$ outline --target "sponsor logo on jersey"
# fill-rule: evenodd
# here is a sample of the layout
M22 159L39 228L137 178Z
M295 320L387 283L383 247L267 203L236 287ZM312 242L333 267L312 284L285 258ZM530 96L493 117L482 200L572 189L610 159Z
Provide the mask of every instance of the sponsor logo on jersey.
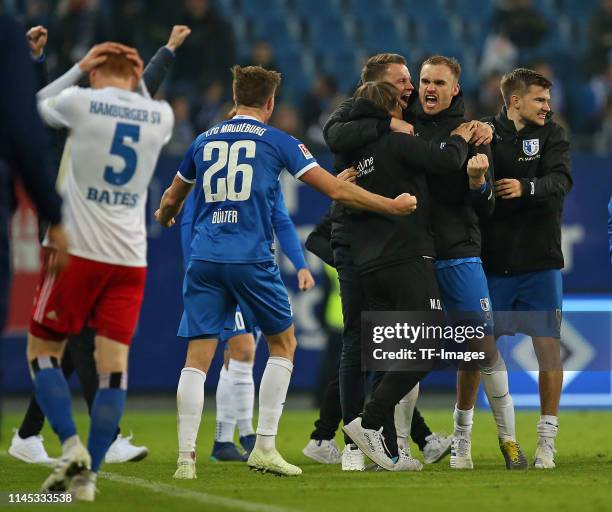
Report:
M441 142L440 145L440 149L444 149L445 145L446 147L446 142Z
M305 158L310 159L314 158L308 149L304 144L299 144L298 146Z
M357 174L357 178L359 178L369 174L375 170L374 161L374 157L367 157L359 161L356 166Z
M523 151L525 155L529 156L533 156L539 153L539 139L535 138L537 139L532 139L524 140L523 143Z

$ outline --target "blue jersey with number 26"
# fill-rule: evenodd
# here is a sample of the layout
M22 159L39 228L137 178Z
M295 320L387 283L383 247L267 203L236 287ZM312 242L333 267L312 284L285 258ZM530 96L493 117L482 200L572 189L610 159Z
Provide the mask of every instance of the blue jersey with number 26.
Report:
M298 140L249 116L237 116L218 125L199 135L188 149L177 175L186 182L195 183L193 240L191 247L191 259L216 262L239 263L253 263L274 260L272 249L274 240L272 213L276 200L279 175L285 169L297 178L318 165L306 147Z

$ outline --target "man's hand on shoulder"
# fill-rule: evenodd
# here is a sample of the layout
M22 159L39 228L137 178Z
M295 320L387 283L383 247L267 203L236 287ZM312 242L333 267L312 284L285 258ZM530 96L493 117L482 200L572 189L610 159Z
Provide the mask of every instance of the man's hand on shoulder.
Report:
M31 54L33 58L38 59L42 56L45 46L48 40L48 30L43 26L39 25L31 28L26 32L26 36L30 49Z
M357 175L357 171L352 167L348 167L350 168L345 169L336 176L339 179L343 181L347 181L353 183L355 183Z
M493 130L490 124L478 121L473 121L475 124L475 130L469 143L478 146L485 144L490 144L493 139Z
M188 26L184 25L175 25L173 27L167 43L165 47L174 52L183 44L187 37L191 34L191 30Z

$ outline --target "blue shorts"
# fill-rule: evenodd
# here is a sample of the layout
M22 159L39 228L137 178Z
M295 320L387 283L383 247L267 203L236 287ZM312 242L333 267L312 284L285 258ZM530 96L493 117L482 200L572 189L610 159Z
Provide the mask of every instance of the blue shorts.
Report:
M560 269L549 270L512 275L508 276L492 275L487 276L492 304L495 314L496 327L495 331L497 336L519 332L532 336L560 338L562 311L562 278ZM512 314L508 312L522 312Z
M451 260L436 261L436 274L443 304L448 317L454 323L476 323L483 326L485 334L489 335L493 334L493 321L490 297L485 274L479 258L466 258Z
M220 335L220 342L226 342L235 336L249 333L253 333L257 343L261 334L261 330L247 319L244 318L239 306L238 306L233 314L231 312L227 315L225 326Z
M244 264L217 263L192 259L186 271L183 286L184 311L179 328L178 336L190 339L203 338L218 338L228 320L228 315L233 315L239 305L245 317L251 319L260 326L264 334L272 335L280 333L293 325L292 314L287 293L281 278L279 269L275 262Z

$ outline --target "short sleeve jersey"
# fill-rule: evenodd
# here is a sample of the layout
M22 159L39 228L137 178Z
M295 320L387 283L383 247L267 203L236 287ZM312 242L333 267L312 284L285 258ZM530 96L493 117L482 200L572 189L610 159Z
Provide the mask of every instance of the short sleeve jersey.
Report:
M66 143L58 179L58 188L64 199L64 221L70 241L70 253L92 260L127 266L146 266L146 239L145 208L148 188L161 150L171 137L174 119L172 110L166 102L155 101L134 92L112 87L97 89L70 87L55 96L39 102L39 111L47 124L68 129L70 133Z
M216 262L239 263L255 263L273 260L274 234L272 220L272 211L277 200L279 175L284 169L297 178L319 165L304 144L297 139L250 116L236 116L203 133L192 143L178 171L178 176L186 182L195 183L193 239L191 246L191 259Z

